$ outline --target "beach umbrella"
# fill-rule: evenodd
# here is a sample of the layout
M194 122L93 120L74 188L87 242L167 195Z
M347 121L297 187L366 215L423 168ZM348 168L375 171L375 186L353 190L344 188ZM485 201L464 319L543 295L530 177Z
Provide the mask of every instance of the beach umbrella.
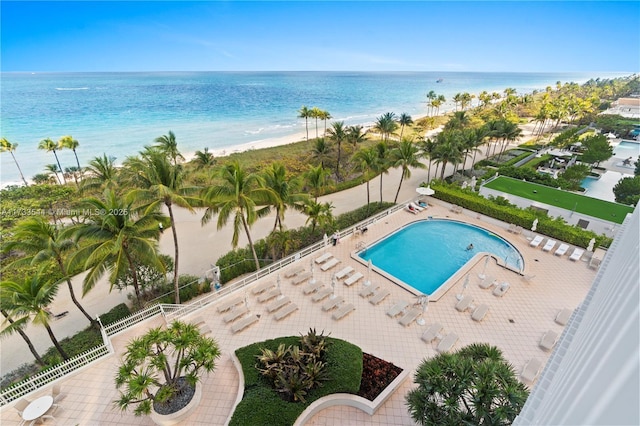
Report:
M421 195L430 196L435 194L435 191L428 186L426 187L420 187L416 188L416 192Z
M365 286L369 286L371 285L370 274L371 276L372 263L371 259L369 259L367 269L367 279L365 283Z
M538 218L534 219L531 229L532 231L536 231L538 222Z
M595 238L592 238L589 242L589 244L587 248L587 251L589 251L593 252L594 250L594 246L596 241Z

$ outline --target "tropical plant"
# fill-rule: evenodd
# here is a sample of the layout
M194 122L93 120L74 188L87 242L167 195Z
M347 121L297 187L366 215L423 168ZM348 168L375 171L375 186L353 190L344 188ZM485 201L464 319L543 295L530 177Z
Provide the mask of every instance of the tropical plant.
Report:
M441 172L440 179L444 179L444 176L447 164L459 164L463 155L461 149L460 136L460 130L451 130L449 131L444 131L438 134L436 138L437 142L433 152L432 157L441 168Z
M323 136L326 135L327 129L327 121L333 118L330 113L330 112L325 110L321 110L318 115L321 120L323 121L324 125L324 131Z
M628 177L620 179L613 189L614 194L616 202L624 204L633 205L637 205L640 200L640 176L635 176L633 177Z
M97 156L90 160L89 165L85 168L85 172L89 175L82 180L81 188L86 190L110 188L115 190L118 176L118 170L115 165L115 157L110 156L109 158L104 152L101 157Z
M401 141L403 137L403 133L405 126L409 126L409 125L413 124L413 122L412 118L409 114L405 113L401 113L398 119L398 123L401 129L400 136Z
M24 317L20 318L16 321L13 319L8 311L10 309L11 303L8 296L6 297L0 295L0 306L1 304L0 313L6 318L2 325L2 329L0 332L0 339L2 339L17 333L26 343L37 364L41 366L46 364L35 348L33 343L24 331L29 321L29 317Z
M63 172L59 169L57 164L53 163L54 164L49 164L45 166L45 170L47 171L49 176L54 175L58 183L58 184L62 185L62 181L60 178L58 173L62 173Z
M73 151L76 161L78 170L81 170L81 167L78 158L76 150L79 146L79 142L71 136L67 135L60 138L57 145L61 148L70 149Z
M58 145L58 144L49 138L48 138L41 140L38 146L38 149L41 149L46 151L47 152L53 152L57 162L58 170L63 170L59 161L56 150L61 149L63 148ZM66 184L66 179L65 182Z
M361 125L356 125L347 127L346 132L346 140L351 143L352 143L354 148L359 144L365 141L365 134L362 132L363 128Z
M9 252L14 250L24 253L25 256L13 262L8 266L28 264L43 266L43 262L52 262L60 271L67 284L68 290L72 301L93 326L97 321L91 317L76 298L72 283L69 269L67 263L67 256L78 247L73 240L56 226L51 224L42 216L31 216L20 222L13 229L13 234L10 240L3 246L3 252Z
M347 135L344 126L344 122L340 121L341 122L333 122L330 129L327 132L329 139L336 143L337 147L336 175L336 179L340 179L340 175L339 171L341 156L341 143L345 140Z
M393 202L396 203L398 198L402 183L405 178L410 178L411 174L411 168L425 169L427 166L419 161L421 156L419 148L410 140L405 139L400 143L398 147L392 150L390 154L391 163L391 167L401 167L401 179Z
M269 205L275 197L272 190L265 187L262 179L259 175L250 173L237 162L232 162L223 167L220 171L219 177L223 182L206 189L203 195L204 204L208 206L201 220L203 225L209 222L215 213L218 213L217 229L220 229L225 226L229 219L233 216L233 224L232 247L237 247L241 228L245 231L257 270L261 269L259 261L250 232L250 228L258 219L267 215L270 209Z
M584 163L600 165L599 163L613 157L613 148L609 143L604 135L593 135L585 137L581 140L584 151L580 160Z
M394 132L398 126L395 120L395 114L392 112L388 112L377 118L376 123L375 121L374 129L379 132L382 136L383 141L388 142L390 134Z
M319 136L318 135L318 119L320 119L322 115L323 111L317 107L314 106L310 111L310 117L315 119L316 135L316 140Z
M384 140L375 145L375 149L377 154L377 160L375 164L375 171L380 177L380 185L379 189L380 193L380 202L384 201L383 200L383 174L387 174L390 166L390 150L388 145Z
M287 177L286 169L282 163L274 162L269 165L263 172L263 178L265 187L271 189L273 197L272 204L276 213L276 217L272 233L278 227L282 232L284 225L284 217L286 209L289 207L299 211L303 210L303 203L308 198L305 194L297 193L295 183L291 178Z
M327 184L328 177L329 173L324 169L322 165L318 165L317 167L309 166L309 169L304 173L304 177L307 184L309 186L313 189L314 196L314 200L316 203L321 192Z
M319 138L315 140L314 145L312 149L312 157L320 162L321 167L324 168L325 166L325 161L331 158L332 146L328 144L325 138Z
M32 323L37 326L41 326L45 328L50 339L65 361L69 358L52 331L49 321L51 315L48 308L57 294L59 283L51 282L41 274L33 274L35 275L25 277L21 280L17 281L4 281L0 282L0 294L4 300L6 297L10 302L8 309L8 313L10 317L15 318L15 321L21 323Z
M307 217L305 224L311 224L312 227L311 232L313 233L318 225L325 230L333 224L334 220L333 213L332 215L333 206L331 202L320 203L310 200L305 203L304 209L304 213Z
M171 160L174 166L178 164L178 160L184 161L184 157L179 151L177 145L177 141L174 133L170 130L167 135L163 135L158 137L154 140L155 144L154 147L159 149L163 153Z
M373 175L374 170L376 170L376 164L378 159L376 148L369 148L367 149L361 149L354 154L351 160L354 165L354 170L362 172L367 184L367 207L370 203L370 181Z
M18 145L17 143L12 143L5 138L0 138L0 152L9 152L11 155L23 181L26 187L28 184L26 180L14 154L14 151L17 149Z
M203 151L197 150L194 154L194 162L197 164L198 168L206 167L214 165L216 161L213 153L209 152L209 148L205 147Z
M308 119L312 117L311 112L311 111L308 107L303 105L299 111L298 112L298 118L302 118L305 119L306 138L307 142L309 140L308 131Z
M498 348L485 344L471 344L454 353L443 353L424 361L418 366L414 378L417 387L409 392L406 397L406 402L413 420L421 425L510 425L520 412L528 396L528 392L524 385L517 380L513 367L506 361Z
M123 411L135 404L134 415L149 414L152 409L162 414L170 414L177 399L191 392L203 372L209 373L215 370L217 360L221 353L217 342L212 338L203 336L197 326L175 320L165 329L160 327L151 329L142 336L135 338L129 342L121 364L115 377L115 384L120 394L114 404Z

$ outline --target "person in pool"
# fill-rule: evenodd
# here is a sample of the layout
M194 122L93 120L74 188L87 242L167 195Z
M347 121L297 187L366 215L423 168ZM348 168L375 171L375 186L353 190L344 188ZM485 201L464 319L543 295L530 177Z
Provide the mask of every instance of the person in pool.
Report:
M472 243L471 243L467 246L466 251L469 251L473 249L474 247Z

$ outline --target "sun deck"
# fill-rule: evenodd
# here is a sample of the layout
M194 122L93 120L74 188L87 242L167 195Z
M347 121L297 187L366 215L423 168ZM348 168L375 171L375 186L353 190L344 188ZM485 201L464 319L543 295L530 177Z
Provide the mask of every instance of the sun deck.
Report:
M430 324L439 323L443 326L440 337L453 333L459 337L451 351L474 342L485 342L499 347L518 373L531 357L538 359L544 364L551 354L539 348L540 336L548 330L561 334L564 327L553 321L560 310L576 308L584 298L596 273L583 261L572 262L566 257L560 257L529 246L530 232L515 235L507 232L507 226L492 220L479 220L477 214L462 213L454 218L481 226L503 237L516 246L525 259L527 279L490 261L485 268L484 258L469 266L470 281L467 289L462 289L466 273L456 274L459 278L438 301L430 303L423 326L414 321L406 328L384 313L401 299L414 304L417 300L414 295L375 272L371 274L372 286L389 290L391 294L376 306L359 295L366 279L348 287L340 282L335 288L336 295L343 298L346 304L354 304L355 310L339 321L331 319L335 310L326 312L303 291L303 286L293 286L288 278L281 283L281 290L299 309L295 314L278 321L268 312L266 303L259 303L251 289L267 281L275 281L275 277L269 276L185 318L203 318L220 345L222 353L215 372L202 380L204 392L198 409L188 420L188 424L225 424L236 399L239 379L229 354L247 344L283 335L299 335L311 327L358 345L363 349L412 372L424 358L435 356L439 337L427 344L420 338ZM120 358L129 339L150 327L162 325L162 317L155 317L128 330L112 340L116 353L60 381L63 397L55 417L58 424L102 424L151 425L150 419L120 412L111 404L118 394L112 381ZM413 387L411 375L373 417L348 406L326 408L316 415L306 424L311 425L373 424L387 425L412 423L404 401L407 391ZM425 218L401 210L369 226L366 234L342 239L328 250L334 257L343 260L341 266L350 266L367 277L367 267L351 258L357 244L371 242L412 221ZM249 315L258 315L260 320L235 335L216 308L239 296L247 298ZM471 295L473 308L485 303L490 308L482 322L473 321L470 312L459 312L454 308L458 295ZM509 282L509 290L501 297L494 296L491 289L481 289L478 275L483 273L496 279L498 283ZM3 425L18 425L21 419L10 404L2 409L0 420ZM429 215L436 217L454 217L447 206L430 202ZM314 279L330 284L333 270L323 271L315 267ZM284 269L283 273L309 263L309 258L302 259ZM40 393L50 393L49 386Z

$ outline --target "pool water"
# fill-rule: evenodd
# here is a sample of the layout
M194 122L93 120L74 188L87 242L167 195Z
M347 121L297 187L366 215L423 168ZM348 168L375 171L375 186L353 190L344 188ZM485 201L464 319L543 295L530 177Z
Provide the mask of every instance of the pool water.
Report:
M364 261L370 261L377 268L409 285L424 294L431 295L478 252L489 252L506 262L510 267L522 271L524 264L523 258L515 247L500 237L482 228L457 221L434 219L408 225L358 254ZM475 247L471 250L465 250L471 242Z
M599 177L601 178L587 177L581 182L581 186L586 189L584 195L590 197L612 202L615 202L615 196L613 192L614 187L623 177L633 177L633 174L624 174L612 171L607 171Z
M633 159L633 162L637 161L638 157L640 154L640 143L624 141L621 141L614 149L614 156L619 158L626 159L630 157Z

